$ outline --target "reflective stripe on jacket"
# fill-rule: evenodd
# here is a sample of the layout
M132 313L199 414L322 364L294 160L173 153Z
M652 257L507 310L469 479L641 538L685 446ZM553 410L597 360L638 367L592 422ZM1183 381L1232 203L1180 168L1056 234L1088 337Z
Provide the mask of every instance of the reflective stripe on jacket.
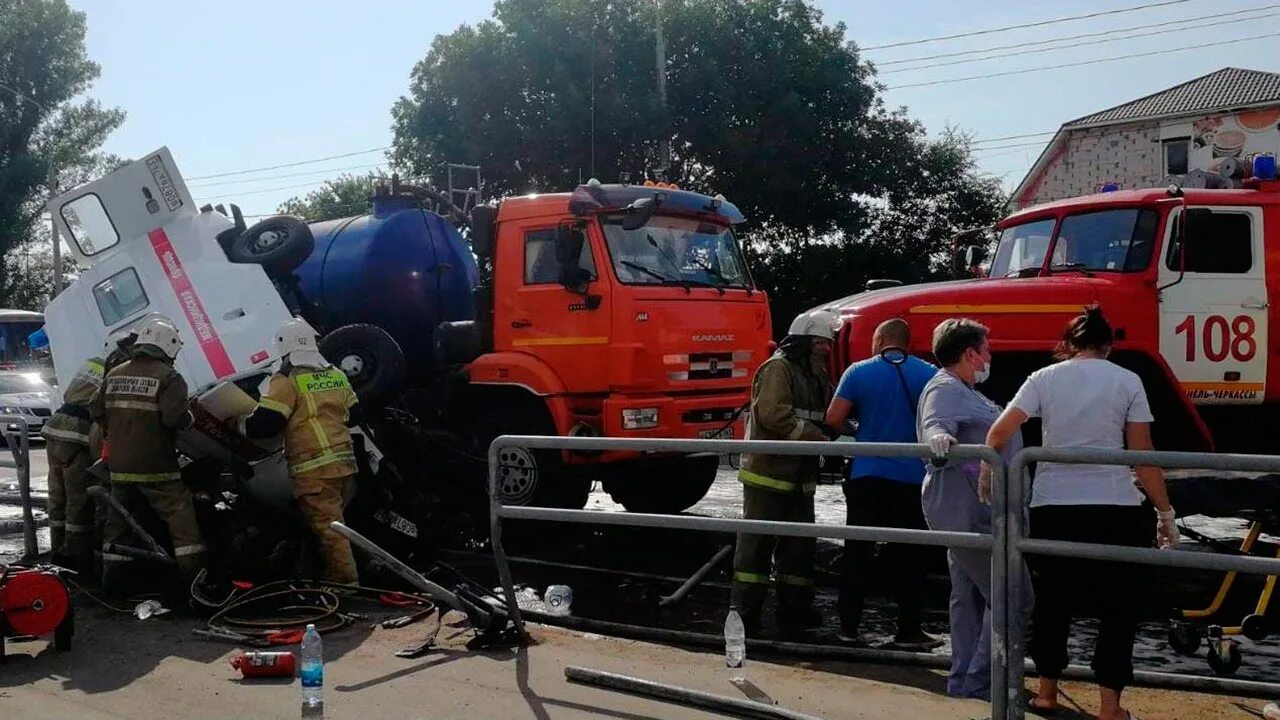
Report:
M278 373L272 376L267 391L259 401L260 406L284 416L287 421L284 432L285 451L292 476L305 475L309 477L341 477L354 474L357 470L347 423L350 409L358 400L342 370L335 368L318 369L295 367L286 375Z
M779 352L759 367L753 382L750 411L746 424L746 440L822 441L827 438L817 424L823 421L831 393L830 383L825 375L791 361ZM813 492L816 487L818 458L767 454L743 454L739 480L746 484L780 492Z
M56 411L41 431L41 436L48 440L57 440L89 446L89 432L92 424L89 414L88 406L103 379L103 364L101 359L95 357L89 359L68 384L63 396L64 405Z
M104 426L106 440L111 450L108 464L113 482L161 482L181 478L175 443L177 431L190 426L192 418L188 405L188 391L186 383L160 351L144 346L136 351L133 358L110 370L91 403L91 415Z

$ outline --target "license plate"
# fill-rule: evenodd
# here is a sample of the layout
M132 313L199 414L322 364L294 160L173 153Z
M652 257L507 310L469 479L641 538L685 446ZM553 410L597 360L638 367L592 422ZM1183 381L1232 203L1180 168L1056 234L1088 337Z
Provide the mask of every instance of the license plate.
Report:
M374 518L396 531L414 539L418 539L418 529L416 524L401 516L394 512L383 509L376 512Z
M733 439L734 435L732 427L699 431L698 436L699 439Z

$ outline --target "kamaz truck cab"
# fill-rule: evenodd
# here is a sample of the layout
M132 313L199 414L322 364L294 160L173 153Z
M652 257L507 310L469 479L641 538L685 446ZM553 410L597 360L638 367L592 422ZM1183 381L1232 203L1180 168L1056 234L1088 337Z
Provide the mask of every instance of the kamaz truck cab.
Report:
M1099 304L1117 333L1112 359L1140 374L1154 409L1157 447L1172 450L1272 451L1264 430L1274 427L1280 400L1280 357L1269 329L1276 325L1280 288L1280 184L1273 178L1247 180L1243 189L1224 190L1171 188L1109 192L1036 206L1011 215L999 223L984 278L889 288L849 296L826 305L844 318L836 350L842 365L869 356L873 328L883 320L901 316L912 326L912 351L928 357L932 329L947 317L970 317L990 327L994 375L983 390L1006 402L1030 372L1049 363L1067 321L1093 302Z

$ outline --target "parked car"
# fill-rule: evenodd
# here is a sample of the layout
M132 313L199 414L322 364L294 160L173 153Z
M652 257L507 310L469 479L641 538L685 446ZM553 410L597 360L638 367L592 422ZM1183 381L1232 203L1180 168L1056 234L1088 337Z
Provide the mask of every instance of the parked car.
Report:
M38 373L32 372L0 371L0 415L21 415L27 420L30 433L36 437L52 414L51 385ZM6 432L17 432L21 430L19 422L6 423Z

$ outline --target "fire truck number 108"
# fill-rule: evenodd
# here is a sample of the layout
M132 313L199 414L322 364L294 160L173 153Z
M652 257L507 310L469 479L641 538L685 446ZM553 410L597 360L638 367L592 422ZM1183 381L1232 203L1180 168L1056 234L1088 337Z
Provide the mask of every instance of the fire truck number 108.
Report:
M1222 362L1229 356L1240 363L1251 360L1257 352L1257 342L1254 336L1255 330L1255 319L1247 315L1240 315L1229 321L1224 316L1215 315L1204 318L1199 335L1204 357L1211 362ZM1196 316L1188 315L1175 329L1176 335L1185 335L1185 358L1187 362L1194 362L1197 358L1197 347Z

